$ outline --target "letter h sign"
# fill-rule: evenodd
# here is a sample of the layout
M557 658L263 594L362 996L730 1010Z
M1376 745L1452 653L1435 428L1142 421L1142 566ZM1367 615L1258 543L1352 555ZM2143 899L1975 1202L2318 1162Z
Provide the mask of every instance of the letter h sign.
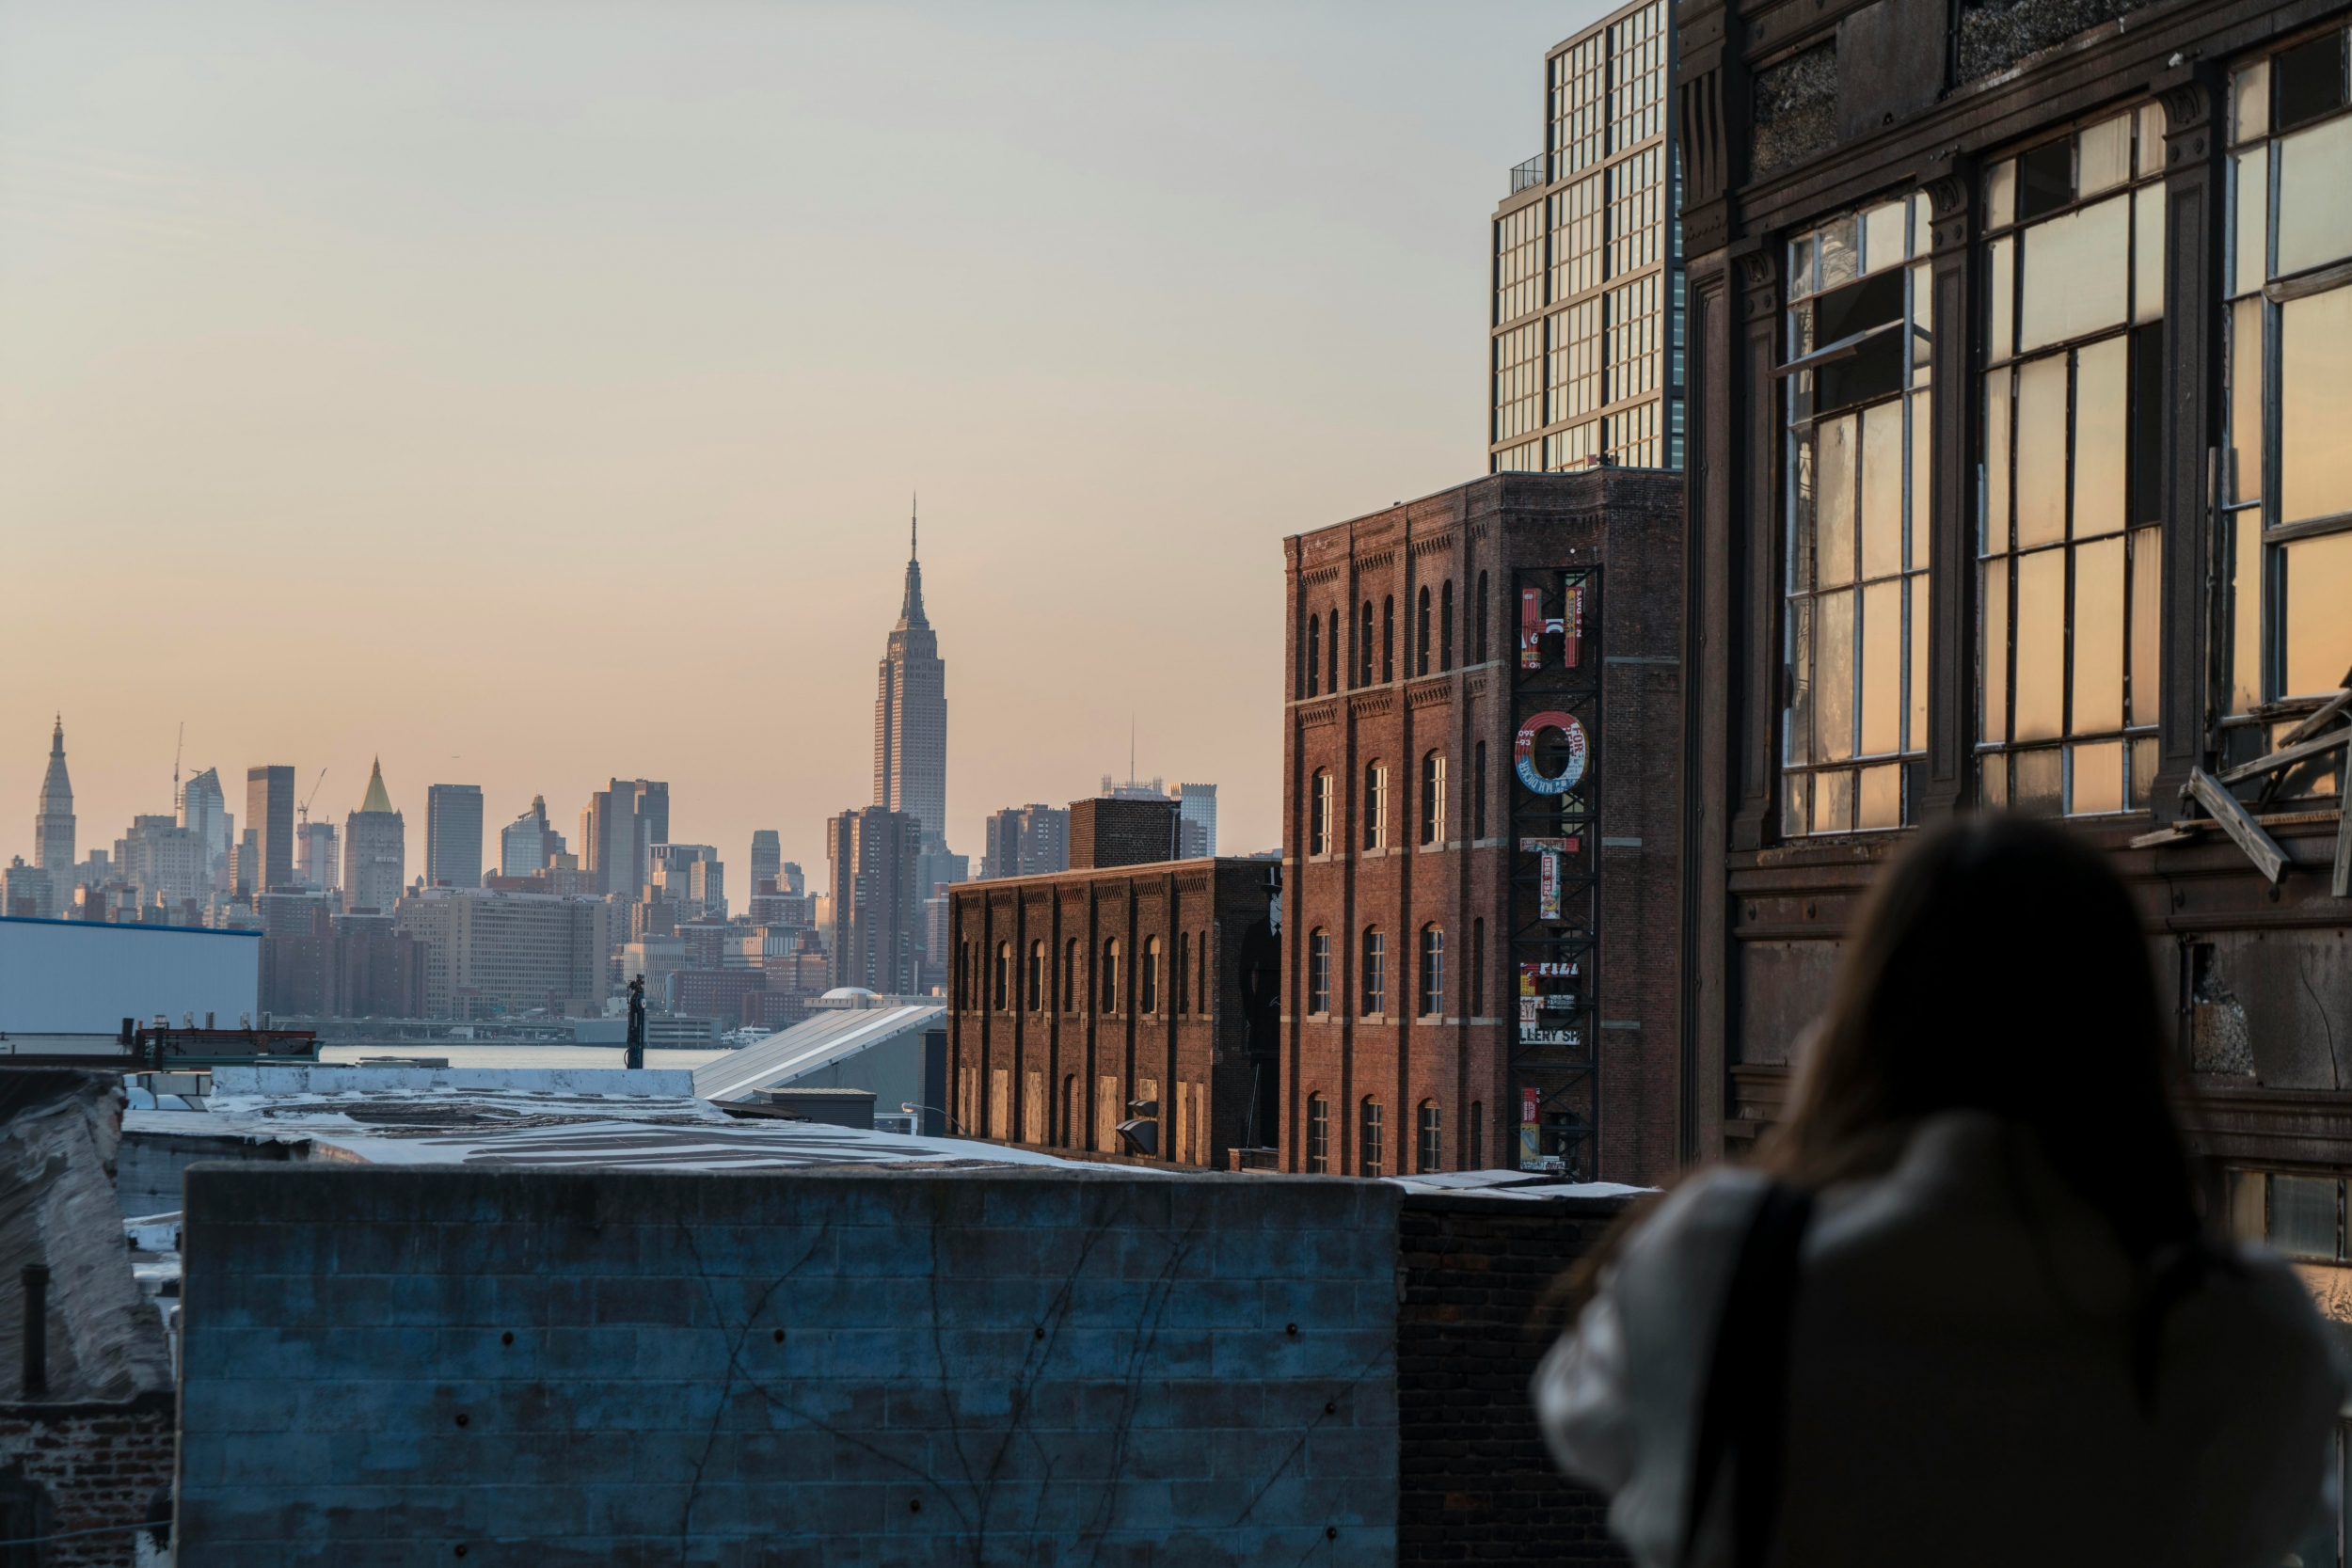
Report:
M1534 670L1542 668L1541 638L1550 633L1562 636L1563 664L1575 669L1580 663L1581 604L1584 590L1581 584L1565 589L1562 617L1547 618L1542 613L1539 591L1532 586L1521 590L1519 660L1521 670Z

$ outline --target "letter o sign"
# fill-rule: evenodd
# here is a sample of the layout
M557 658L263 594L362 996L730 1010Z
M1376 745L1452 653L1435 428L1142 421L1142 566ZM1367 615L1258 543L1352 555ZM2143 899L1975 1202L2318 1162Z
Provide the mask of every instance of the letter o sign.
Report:
M1529 790L1541 795L1562 795L1577 786L1585 768L1588 749L1586 734L1575 716L1551 710L1533 716L1519 728L1515 742L1515 768L1520 781ZM1534 755L1534 741L1540 731L1556 728L1565 734L1568 749L1565 768L1557 776L1546 776L1538 770Z

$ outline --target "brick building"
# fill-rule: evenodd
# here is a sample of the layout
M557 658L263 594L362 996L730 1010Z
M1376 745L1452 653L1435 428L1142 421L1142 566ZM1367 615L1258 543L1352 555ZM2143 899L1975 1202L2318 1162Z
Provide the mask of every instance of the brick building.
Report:
M1655 470L1598 469L1578 474L1496 476L1287 541L1288 682L1284 768L1286 917L1282 928L1281 1168L1369 1175L1519 1166L1638 1182L1662 1181L1677 1168L1677 839L1681 744L1681 478Z
M1266 863L1239 860L1160 861L1151 864L1077 865L1063 873L967 883L949 890L952 951L948 1022L950 1112L971 1135L1065 1149L1135 1155L1223 1169L1230 1150L1270 1143L1275 1110L1276 913ZM1114 846L1115 834L1079 836L1096 808L1137 805L1153 812L1163 836L1172 829L1173 805L1092 800L1073 803L1073 844Z
M263 937L261 945L259 997L262 1010L278 1016L320 1018L426 1017L426 957L424 948L408 934L321 934L298 937Z

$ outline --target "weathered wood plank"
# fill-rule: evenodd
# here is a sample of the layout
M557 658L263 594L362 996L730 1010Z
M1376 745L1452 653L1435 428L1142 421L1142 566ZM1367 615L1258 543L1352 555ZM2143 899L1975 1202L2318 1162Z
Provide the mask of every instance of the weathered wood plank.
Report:
M2282 850L2220 782L2201 768L2191 771L2189 790L2272 884L2279 881L2287 860Z

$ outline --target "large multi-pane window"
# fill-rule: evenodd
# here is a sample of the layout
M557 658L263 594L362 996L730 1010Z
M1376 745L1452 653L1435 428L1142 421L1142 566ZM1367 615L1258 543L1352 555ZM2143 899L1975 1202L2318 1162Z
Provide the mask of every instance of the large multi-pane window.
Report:
M1664 105L1666 101L1668 8L1664 0L1656 0L1609 27L1610 63L1610 150L1622 150L1661 135L1664 129Z
M1376 927L1367 927L1363 933L1360 973L1361 992L1360 1012L1367 1017L1384 1016L1386 1011L1386 934Z
M1597 172L1549 197L1551 237L1551 298L1564 300L1587 292L1603 281L1607 228L1604 204L1607 175Z
M1930 295L1926 266L1913 261L1927 239L1924 199L1914 198L1843 215L1791 241L1784 382L1788 420L1786 691L1783 729L1783 832L1789 837L1901 827L1916 816L1906 763L1925 749Z
M1656 389L1660 372L1662 316L1662 274L1653 272L1610 292L1606 298L1609 334L1606 401L1614 404Z
M1547 317L1548 372L1546 422L1557 422L1597 411L1602 403L1603 341L1601 325L1605 300L1597 294Z
M1534 202L1496 220L1495 255L1495 325L1500 325L1530 313L1541 304L1544 295L1542 267L1545 209L1543 202Z
M2146 806L2156 768L2163 379L2164 117L2153 103L2091 123L1994 164L1986 174L1988 285L1979 520L1979 784L1982 800L2037 814L2100 815Z
M2230 386L2223 484L2228 529L2223 546L2229 571L2231 709L2240 715L2265 701L2335 689L2352 664L2352 205L2345 195L2352 160L2352 79L2345 29L2339 26L2240 66L2232 80L2232 233L2226 250ZM2296 784L2323 792L2341 787L2329 765Z
M1542 366L1539 352L1542 331L1541 323L1532 323L1496 336L1493 346L1495 388L1494 440L1502 441L1535 431L1540 425Z
M1607 170L1608 195L1609 276L1622 277L1650 266L1660 259L1664 232L1663 213L1665 147L1661 143L1614 164Z
M1608 39L1598 30L1549 61L1549 136L1550 179L1562 180L1599 160L1605 153L1607 139Z
M1309 938L1308 1012L1312 1015L1325 1015L1330 1013L1331 944L1328 931L1317 927Z

